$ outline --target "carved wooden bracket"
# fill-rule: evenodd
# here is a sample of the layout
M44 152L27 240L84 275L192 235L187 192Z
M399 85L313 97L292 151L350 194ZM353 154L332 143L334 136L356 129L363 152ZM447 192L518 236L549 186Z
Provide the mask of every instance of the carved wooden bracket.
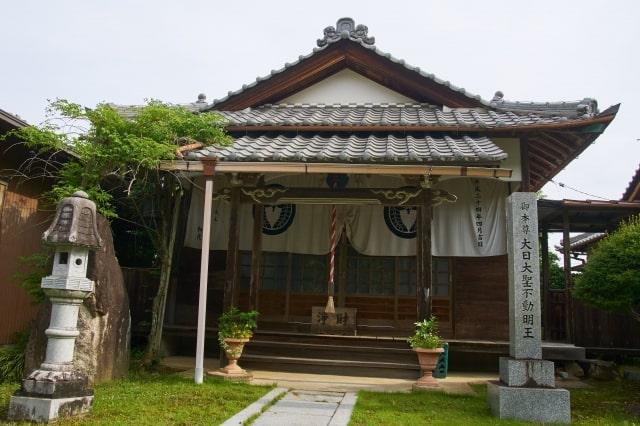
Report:
M340 204L363 205L408 206L422 206L422 194L429 189L417 188L372 188L368 189L352 188L337 190L330 188L312 188L253 187L249 188L241 188L240 202L254 204ZM431 190L432 198L432 206L437 206L445 202L455 202L458 198L447 191L437 189ZM222 199L226 201L230 200L230 189L226 188L214 195L214 199Z

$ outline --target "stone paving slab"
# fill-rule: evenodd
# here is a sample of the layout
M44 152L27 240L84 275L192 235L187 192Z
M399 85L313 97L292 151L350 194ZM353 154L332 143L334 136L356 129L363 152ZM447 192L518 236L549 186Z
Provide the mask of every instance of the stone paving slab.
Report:
M310 426L342 426L348 424L357 397L355 393L330 392L301 390L291 390L251 424L255 426L297 426L301 425Z
M311 374L263 371L251 371L252 378L251 383L258 385L276 385L277 387L255 402L223 423L224 426L239 426L251 417L259 413L270 403L278 398L283 393L287 394L256 419L253 426L279 426L300 425L347 426L357 399L357 391L362 390L385 392L411 392L415 380L381 378L375 377L359 377L325 374ZM469 383L485 384L490 380L498 380L498 374L474 373L449 374L446 379L439 379L440 388L433 390L455 394L475 394ZM183 375L193 377L194 359L189 357L169 357L164 360L165 365L184 370ZM205 369L215 372L219 363L217 359L205 359Z
M283 393L287 392L287 389L283 388L275 388L237 414L225 421L221 426L230 426L241 425L252 416L260 413L264 407Z

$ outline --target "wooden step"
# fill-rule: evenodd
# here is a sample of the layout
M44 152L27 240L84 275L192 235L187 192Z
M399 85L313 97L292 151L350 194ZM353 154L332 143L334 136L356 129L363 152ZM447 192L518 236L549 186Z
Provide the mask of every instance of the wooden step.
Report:
M245 351L252 354L261 355L288 356L297 358L326 359L356 359L371 360L387 362L404 362L415 359L415 354L409 349L364 346L344 345L329 345L322 343L308 343L272 341L262 340L253 340L245 345Z
M326 374L365 377L374 377L415 379L419 377L420 369L418 364L409 364L363 361L331 359L318 359L257 355L243 354L239 362L243 368L248 369L314 374Z
M323 374L334 374L358 376L416 379L419 374L419 367L416 355L410 348L405 339L391 338L378 338L354 336L314 335L305 333L275 332L258 332L245 346L241 361L242 367L278 371Z

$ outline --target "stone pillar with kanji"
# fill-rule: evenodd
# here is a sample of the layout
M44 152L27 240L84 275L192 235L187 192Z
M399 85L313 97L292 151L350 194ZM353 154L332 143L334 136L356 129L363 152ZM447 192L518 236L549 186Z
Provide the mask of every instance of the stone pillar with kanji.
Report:
M545 423L571 423L569 390L555 388L554 362L542 359L541 326L540 263L539 253L537 201L535 193L516 192L507 197L506 207L507 227L507 248L509 260L509 309L510 357L501 357L499 361L500 381L488 382L488 400L493 414L503 419L515 419Z
M84 191L77 191L70 197L64 198L59 204L54 220L43 236L44 243L54 248L52 274L42 279L41 287L52 303L50 324L45 333L48 339L45 359L38 369L29 374L23 381L20 389L11 397L8 416L10 420L24 420L40 422L49 422L61 417L66 417L84 414L90 410L93 400L93 390L89 389L87 375L74 367L74 351L76 338L79 334L77 324L79 308L85 298L94 291L94 282L86 276L90 252L100 248L103 242L97 232L96 207Z

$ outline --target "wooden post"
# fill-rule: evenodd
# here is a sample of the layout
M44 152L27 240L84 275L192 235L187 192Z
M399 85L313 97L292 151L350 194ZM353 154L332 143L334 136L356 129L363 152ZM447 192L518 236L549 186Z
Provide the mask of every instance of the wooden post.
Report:
M258 290L260 278L259 274L260 272L261 257L262 251L262 235L264 212L264 204L256 204L254 207L253 232L252 254L251 261L251 271L249 295L250 310L254 309L258 310Z
M571 342L573 337L573 321L572 298L571 291L572 283L571 268L570 245L570 233L569 214L565 206L563 209L563 251L565 286L565 315L566 337L567 342Z
M418 209L419 216L418 223L418 239L416 247L417 259L417 320L419 321L430 317L432 312L431 306L432 294L432 260L431 237L432 205L432 195L430 187L423 187L422 203Z
M239 275L239 236L240 230L239 223L240 189L238 186L234 186L231 190L229 225L229 237L226 264L226 273L223 306L225 312L232 306L237 306L237 282Z
M346 299L346 292L348 256L348 240L344 229L343 229L340 236L340 247L339 258L337 263L338 267L338 278L337 282L338 296L338 306L345 307Z
M543 337L546 340L552 339L551 330L550 330L552 318L550 294L551 296L550 281L550 269L548 243L548 231L544 229L541 233L541 242L540 240L542 263L542 274L543 286L542 301L543 315L542 319Z

